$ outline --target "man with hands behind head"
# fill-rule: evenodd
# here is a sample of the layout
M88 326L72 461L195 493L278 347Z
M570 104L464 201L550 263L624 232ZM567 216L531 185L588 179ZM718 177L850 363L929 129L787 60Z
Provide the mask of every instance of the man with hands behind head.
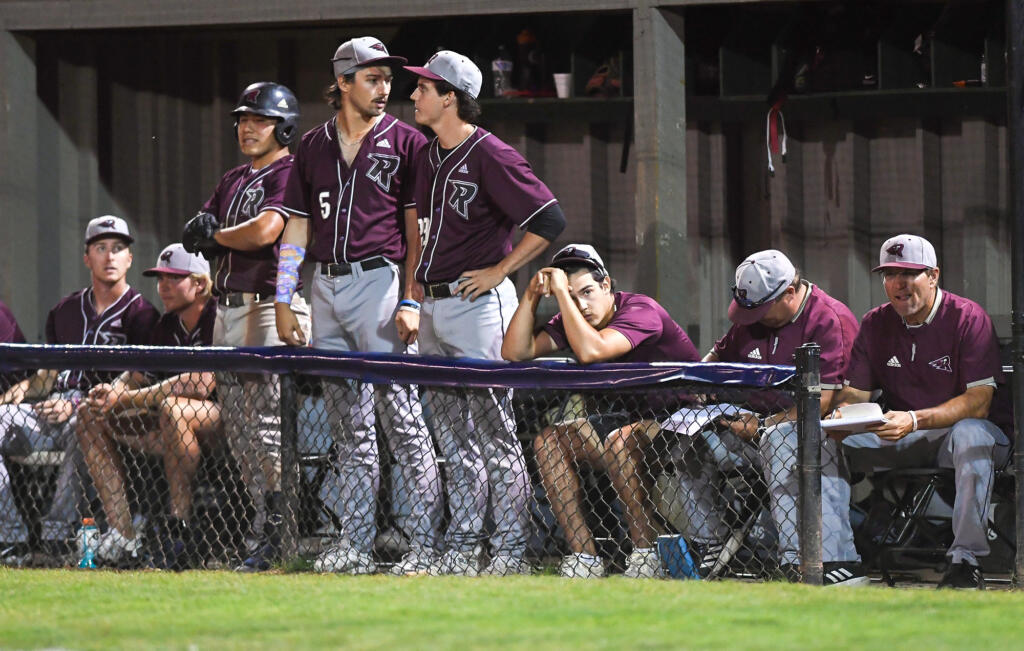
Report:
M596 250L590 245L572 244L556 253L550 265L533 276L505 335L501 356L510 361L526 361L569 346L581 363L616 362L697 361L699 356L688 336L655 300L640 294L613 291L613 282ZM559 571L564 577L587 578L604 576L603 560L598 557L594 537L585 520L578 467L584 463L608 473L624 509L633 546L625 573L628 578L652 577L660 574L660 563L654 548L657 535L647 487L651 480L643 457L657 428L658 396L646 405L642 395L632 395L631 401L615 400L598 414L546 428L534 441L539 469L553 512L565 532L570 552L563 560ZM540 298L552 295L558 302L560 313L537 332L535 315Z

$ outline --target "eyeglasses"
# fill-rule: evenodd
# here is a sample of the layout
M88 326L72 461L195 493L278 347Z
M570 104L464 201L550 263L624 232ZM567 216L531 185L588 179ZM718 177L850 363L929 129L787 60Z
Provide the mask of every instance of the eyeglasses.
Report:
M881 274L883 281L887 282L899 279L910 281L916 278L923 273L927 272L929 269L893 269L891 270L883 270Z
M786 284L786 280L784 279L768 292L764 298L757 300L751 300L746 297L746 290L741 290L735 286L732 287L733 297L737 304L746 309L753 309L779 297L773 295Z

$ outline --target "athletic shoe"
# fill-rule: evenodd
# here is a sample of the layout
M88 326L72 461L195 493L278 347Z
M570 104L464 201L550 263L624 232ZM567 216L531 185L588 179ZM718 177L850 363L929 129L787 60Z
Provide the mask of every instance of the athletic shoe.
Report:
M479 553L475 551L448 550L430 565L429 573L433 575L444 575L477 576L479 572Z
M606 573L603 561L600 557L592 556L588 558L584 558L584 554L569 554L564 556L559 568L559 576L566 578L580 578L584 579L601 578L605 577Z
M27 565L31 555L31 550L27 542L18 542L14 543L4 542L0 542L0 566L17 567L21 567Z
M99 536L95 555L97 559L107 564L113 565L132 558L137 558L141 545L140 537L129 540L115 528L111 528Z
M400 561L391 567L390 574L398 576L406 576L426 574L430 571L431 564L437 557L433 554L425 552L409 551L402 557Z
M742 544L742 539L734 533L725 541L714 541L705 543L697 542L691 542L689 546L692 552L692 556L696 562L698 575L703 579L714 578L722 574Z
M374 574L378 569L370 554L361 552L343 544L335 544L323 551L316 559L313 566L314 571L324 573L329 572L356 575Z
M858 587L868 585L871 581L866 575L860 562L842 561L837 562L827 562L823 563L823 586L830 587L834 586L849 587Z
M481 573L482 575L497 576L522 575L527 575L531 574L531 569L524 559L520 557L507 554L498 554L493 557L488 565Z
M640 549L635 549L630 555L627 560L626 568L623 574L626 578L660 578L663 574L660 559L655 548L642 548Z
M966 560L959 563L951 564L938 586L938 589L948 588L959 589L966 589L985 590L985 581L980 567L969 564Z

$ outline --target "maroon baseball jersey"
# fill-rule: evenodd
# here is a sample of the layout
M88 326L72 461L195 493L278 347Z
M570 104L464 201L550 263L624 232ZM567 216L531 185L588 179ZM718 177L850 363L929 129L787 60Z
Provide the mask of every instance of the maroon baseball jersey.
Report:
M339 144L335 118L305 134L298 148L284 197L284 206L294 217L310 218L311 241L307 255L314 262L353 262L380 255L396 262L406 257L404 210L414 206L415 174L414 158L428 141L420 132L390 115L384 114L363 141L351 167L344 161Z
M93 300L93 291L91 287L76 292L64 298L49 312L46 324L46 340L48 344L81 345L143 345L149 343L153 327L159 318L159 313L137 290L129 287L119 299L98 315L95 310ZM75 372L62 374L57 387L58 391L73 388L86 389L93 384L114 378L118 373Z
M224 228L238 225L258 216L265 211L276 211L287 221L288 214L283 205L284 194L295 156L287 155L258 170L253 170L250 164L242 165L229 171L223 176L214 193L202 207L202 211L215 215ZM277 257L279 240L274 244L255 251L240 251L228 249L226 255L220 256L214 279L214 288L220 293L240 291L245 292L257 292L273 296L276 290Z
M152 334L151 344L155 346L176 346L183 347L206 346L212 345L214 324L216 318L217 304L216 300L210 299L206 303L200 315L199 321L192 330L188 331L177 313L169 312L163 315L156 324Z
M770 328L759 323L747 326L733 325L715 345L713 350L721 362L792 365L796 348L807 343L817 343L820 347L820 364L821 388L829 390L838 390L843 386L844 374L859 327L856 318L848 307L811 283L804 283L809 290L799 310L792 320L779 328Z
M615 313L605 328L614 329L628 339L633 348L612 362L630 362L698 361L700 357L694 345L682 328L674 321L663 307L653 299L645 295L626 292L615 292ZM543 328L559 348L569 347L561 314L557 314Z
M855 341L846 381L851 387L866 391L882 388L887 407L902 411L934 407L964 393L968 388L983 385L995 386L1004 382L996 334L990 318L981 306L970 300L940 289L932 310L923 325L909 327L889 303L873 309L864 316L860 332ZM1007 414L990 414L990 419L1000 425L1006 425Z
M463 271L485 268L499 263L513 248L513 227L523 228L537 214L557 201L545 184L536 178L530 166L518 152L478 126L473 134L448 153L442 150L436 137L429 145L419 160L415 198L424 244L416 274L420 282L450 282L458 279Z
M19 327L13 314L6 304L0 301L0 343L25 343L25 338Z

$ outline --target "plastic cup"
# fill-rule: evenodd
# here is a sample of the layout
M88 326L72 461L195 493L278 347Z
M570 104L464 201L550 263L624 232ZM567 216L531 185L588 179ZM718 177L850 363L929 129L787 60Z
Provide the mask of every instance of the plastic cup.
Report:
M568 98L571 96L572 80L572 73L555 73L553 74L556 93L558 98Z

